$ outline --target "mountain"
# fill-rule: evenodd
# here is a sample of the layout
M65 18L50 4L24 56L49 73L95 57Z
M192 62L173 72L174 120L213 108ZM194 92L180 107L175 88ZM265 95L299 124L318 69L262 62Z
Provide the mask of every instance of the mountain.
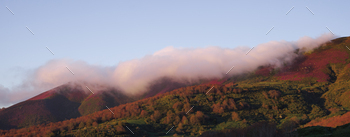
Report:
M106 109L106 105L112 107L121 104L134 101L135 100L131 98L115 91L115 89L104 89L104 91L94 91L97 93L93 94L89 91L84 90L81 86L68 83L42 93L34 97L22 102L16 104L5 109L0 112L0 128L3 129L19 128L46 123L52 122L56 122L78 117L82 116L101 110Z
M144 94L143 99L119 105L82 116L59 122L55 122L18 129L6 130L0 130L0 136L87 136L91 135L96 136L212 136L309 136L317 135L344 136L349 135L350 111L350 49L350 37L341 37L333 40L311 51L295 50L298 56L293 62L286 62L278 67L267 64L259 67L255 71L233 76L227 76L221 79L202 81L196 84L187 85L177 84L168 79L157 81L149 88L155 90ZM41 108L36 111L46 114L47 112ZM45 98L52 94L46 94L39 98ZM0 113L9 111L8 107ZM19 109L17 105L13 109Z
M152 83L148 90L141 96L137 95L132 97L131 96L127 96L113 88L99 87L96 89L103 89L93 94L87 89L83 89L84 87L76 83L68 83L44 92L27 100L14 105L0 111L0 129L5 129L20 128L47 123L61 121L90 114L107 108L106 106L112 107L145 98L150 97L182 87L186 86L186 84L176 82L168 78L163 78Z

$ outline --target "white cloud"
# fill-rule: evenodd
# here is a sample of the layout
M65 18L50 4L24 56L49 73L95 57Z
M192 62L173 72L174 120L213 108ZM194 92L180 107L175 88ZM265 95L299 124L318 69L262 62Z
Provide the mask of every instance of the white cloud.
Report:
M156 52L152 55L148 55L140 59L136 59L119 63L117 66L106 67L88 64L83 61L75 61L67 59L57 60L53 60L40 67L33 72L29 74L22 84L17 87L10 90L0 86L0 91L2 94L0 104L6 104L15 103L34 96L44 91L71 81L84 81L90 83L105 85L118 88L124 92L130 94L135 94L144 92L151 82L163 77L169 77L179 81L195 82L201 78L205 78L210 79L223 77L232 66L236 67L228 74L233 75L253 70L262 65L273 64L278 66L295 58L297 56L292 52L297 48L310 50L334 38L333 34L326 34L315 39L308 37L301 37L297 42L277 41L273 41L258 45L247 55L245 54L251 49L248 47L239 47L232 49L213 46L204 48L180 48L168 47ZM66 65L73 71L75 75L73 75L67 70Z

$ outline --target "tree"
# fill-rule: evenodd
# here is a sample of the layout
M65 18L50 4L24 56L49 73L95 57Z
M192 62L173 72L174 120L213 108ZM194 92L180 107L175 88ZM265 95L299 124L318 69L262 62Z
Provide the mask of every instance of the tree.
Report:
M92 125L93 121L91 118L86 121L86 126L88 127Z
M92 126L95 127L99 126L97 125L99 124L95 121L96 122L93 122Z
M237 110L237 106L234 100L235 99L230 98L228 101L229 105L229 109L231 110L234 109L232 110Z
M142 117L146 117L148 114L148 112L144 110L142 110L140 116Z
M273 105L275 106L272 106L273 111L274 110L278 110L278 106L277 105Z
M247 108L251 107L250 106L248 103L244 102L240 102L239 105L240 105L240 109Z
M179 123L180 123L181 119L179 116L176 116L174 121L173 124L175 125Z
M269 98L268 94L264 91L262 93L265 98L265 99L269 99Z
M126 132L125 128L123 126L117 125L116 124L115 129L117 132L118 133L122 133Z
M183 106L183 104L179 101L175 103L174 104L172 108L176 111L180 111Z
M74 129L75 129L75 123L72 122L68 124L68 130L71 131Z
M187 125L188 124L188 120L186 116L184 116L183 115L182 120L183 125Z
M317 117L322 117L326 115L326 113L323 109L318 106L313 104L311 107L312 107L311 113L309 114L309 118L312 119L319 118Z
M208 101L214 101L214 97L212 96L211 95L208 99L210 100Z
M170 124L174 121L175 115L170 109L167 113L167 115L166 119L165 124Z
M190 101L188 97L186 95L185 100L186 104L189 104Z
M220 102L216 103L218 104L213 104L212 109L213 107L213 112L216 113L220 114L224 113L224 109L223 108L220 104Z
M223 109L227 109L228 107L228 99L226 99L222 102L221 107L222 105Z
M228 87L221 87L224 89L222 89L225 94L226 92L226 94L230 91L226 88Z
M281 96L281 92L276 90L270 90L269 93L270 97L276 99L280 97Z
M262 106L263 108L268 109L269 109L269 105L268 105L265 103L263 103Z
M106 122L107 120L107 119L106 115L103 115L101 120L102 122Z
M120 113L115 113L115 118L121 118L122 116L122 114ZM118 112L120 112L119 110Z
M195 125L200 124L199 120L195 115L191 115L190 119L190 123L193 125Z
M126 124L122 121L118 121L118 125L120 126L124 126Z
M205 118L206 117L204 113L200 111L197 111L195 117L196 115L196 117L199 121L200 122L204 122Z
M151 120L155 122L156 122L161 118L161 114L157 109L152 116L151 114Z
M130 112L131 116L136 116L140 114L141 112L140 106L136 104L133 104L129 105L129 107L125 108Z
M79 127L80 128L86 127L85 126L84 122L80 122Z
M232 120L237 121L241 120L237 112L232 112Z
M188 111L191 109L191 106L189 103L186 103L183 108L183 111L187 112ZM193 110L191 110L191 111L192 111Z
M221 95L222 97L223 93L218 89L216 89L216 94Z
M183 124L181 123L179 123L177 129L176 127L176 132L181 133L183 133Z
M240 89L234 88L232 92L236 94L238 94L242 93L242 89Z

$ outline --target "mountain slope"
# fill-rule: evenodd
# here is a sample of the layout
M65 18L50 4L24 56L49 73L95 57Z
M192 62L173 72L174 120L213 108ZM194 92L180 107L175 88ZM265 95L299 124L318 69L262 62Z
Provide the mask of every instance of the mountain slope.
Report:
M111 107L121 104L134 101L135 100L111 89L103 92L98 92L94 94L85 91L79 86L75 85L73 86L69 83L55 88L48 91L42 93L36 96L25 101L19 103L7 108L0 112L0 129L4 129L19 128L46 123L61 121L68 119L74 118L92 113L104 109L107 104ZM111 92L110 94L106 92Z

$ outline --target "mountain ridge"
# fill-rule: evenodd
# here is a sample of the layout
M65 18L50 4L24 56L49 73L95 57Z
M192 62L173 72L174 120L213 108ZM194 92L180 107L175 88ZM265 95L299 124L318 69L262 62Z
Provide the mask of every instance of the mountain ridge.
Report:
M346 46L350 46L350 37L343 37L331 41L310 52L299 52L300 57L290 64L286 64L280 68L268 65L259 67L256 71L244 74L182 87L166 92L159 94L157 92L151 93L153 96L113 107L106 109L68 120L23 128L29 131L42 131L44 135L67 136L82 136L92 134L104 136L130 136L134 135L153 136L171 136L175 135L198 136L212 135L233 132L248 136L256 133L247 133L246 129L254 129L259 134L264 121L272 122L267 124L276 136L283 136L290 133L303 135L307 134L303 130L313 131L304 127L313 126L334 126L334 124L327 125L327 119L334 117L339 119L338 117L347 118L350 108L350 104L348 100L350 91L350 71L350 64L349 51ZM19 129L12 131L1 131L0 135L26 134ZM165 84L160 89L169 90ZM127 130L126 126L132 130L133 135ZM31 136L40 134L28 132ZM348 118L342 121L349 121Z

